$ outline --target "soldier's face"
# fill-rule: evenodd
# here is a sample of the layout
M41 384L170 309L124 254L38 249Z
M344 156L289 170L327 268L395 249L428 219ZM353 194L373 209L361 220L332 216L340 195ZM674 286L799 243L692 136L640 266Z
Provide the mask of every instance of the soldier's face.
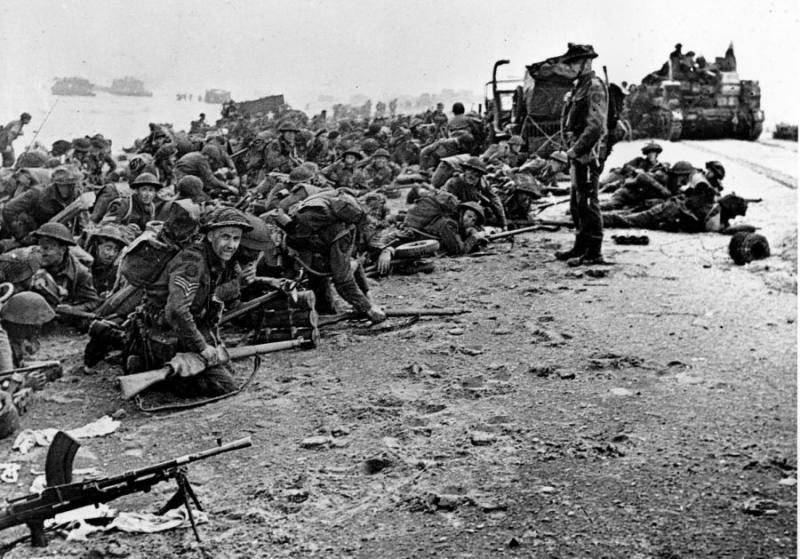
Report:
M465 181L468 185L473 186L479 182L481 175L477 172L473 170L465 170L464 177Z
M207 237L215 254L223 261L229 261L234 255L239 246L242 235L242 229L235 227L223 227L211 230L207 233Z
M649 151L647 154L647 158L651 163L655 163L657 161L659 153L655 151Z
M155 187L151 186L142 186L136 189L136 195L142 203L146 205L152 203L155 197L156 193Z
M345 165L349 166L353 166L354 165L356 161L356 157L352 154L348 154L344 156L344 161Z
M380 156L373 159L376 167L380 168L384 168L387 166L388 160L386 157Z
M517 201L520 208L526 211L530 208L532 201L531 195L525 192L517 192L516 195Z
M101 264L108 265L114 262L120 252L120 248L117 242L106 240L98 244L97 251L97 259Z
M65 200L71 197L74 191L74 184L70 183L56 183L56 189L59 197L63 200Z
M462 213L462 224L464 228L476 227L478 220L477 214L473 210L465 209Z
M42 260L42 266L46 268L60 263L63 259L67 251L67 246L47 237L39 238L39 247L41 248Z
M283 132L284 138L289 144L294 144L296 136L296 133L292 131Z

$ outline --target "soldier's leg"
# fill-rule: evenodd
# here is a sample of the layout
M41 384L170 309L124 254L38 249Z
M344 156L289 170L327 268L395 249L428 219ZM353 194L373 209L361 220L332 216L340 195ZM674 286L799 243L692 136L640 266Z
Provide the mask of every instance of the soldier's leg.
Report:
M615 210L638 205L639 199L630 188L626 186L622 186L612 195L610 199L601 203L600 207L602 211Z
M598 184L601 167L593 162L586 165L575 162L577 190L579 194L578 201L578 210L581 215L577 225L580 229L577 233L583 236L587 244L586 251L582 259L584 264L602 263L602 249L603 229L602 214L600 208L598 196Z
M432 176L431 181L432 186L437 189L443 187L447 180L452 177L454 172L452 167L448 164L444 162L439 162L437 167Z
M576 175L576 167L577 163L573 162L570 169L572 184L570 190L570 211L571 217L575 226L576 233L574 243L572 248L566 251L559 251L554 254L558 260L565 261L575 258L581 257L585 252L587 248L587 240L582 232L580 204L582 203L581 197L581 193L578 187Z

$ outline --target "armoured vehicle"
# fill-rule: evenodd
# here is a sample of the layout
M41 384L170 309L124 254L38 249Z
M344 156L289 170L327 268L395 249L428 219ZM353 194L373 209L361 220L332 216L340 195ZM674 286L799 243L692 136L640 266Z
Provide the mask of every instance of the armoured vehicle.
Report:
M57 78L51 89L52 95L67 96L95 96L94 90L95 86L88 79L77 77L67 77L63 78Z
M682 139L703 139L734 138L754 141L761 135L764 115L760 107L760 89L758 81L740 79L737 71L735 55L731 44L724 57L717 57L713 63L708 63L701 57L695 62L692 57L683 56L680 60L672 59L664 64L661 69L646 76L638 86L632 86L627 98L623 117L629 122L634 138L652 137L676 141Z

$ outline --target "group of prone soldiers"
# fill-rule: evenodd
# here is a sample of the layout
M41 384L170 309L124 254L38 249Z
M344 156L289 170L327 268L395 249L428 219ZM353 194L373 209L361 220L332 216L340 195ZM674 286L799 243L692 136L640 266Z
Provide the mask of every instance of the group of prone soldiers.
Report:
M318 313L336 312L333 289L362 316L376 323L385 319L385 312L371 302L365 269L372 267L382 276L392 271L396 247L412 241L437 240L444 254L467 254L486 245L486 224L502 229L530 221L533 201L551 194L565 194L570 190L558 185L569 165L566 153L556 150L545 159L526 153L523 139L514 135L479 142L474 119L457 106L451 119L436 117L429 125L396 114L389 125L339 122L339 135L316 122L317 131L300 127L289 117L246 141L219 128L202 138L172 132L170 128L151 123L150 132L125 159L114 165L108 163L110 142L98 135L61 143L37 157L24 153L25 164L0 177L4 199L0 232L0 280L13 282L18 302L5 308L35 307L39 327L54 314L85 328L94 317L85 354L86 366L94 366L112 349L121 349L127 374L161 366L180 350L198 353L213 367L200 378L173 380L180 393L222 394L234 389L233 378L218 357L222 345L218 328L222 311L302 277L315 296ZM607 227L658 227L694 231L715 229L713 216L723 225L743 209L726 207L719 195L725 168L712 161L703 172L682 161L670 167L657 161L661 147L650 143L639 158L612 172L606 188L615 190L603 216ZM407 210L391 215L386 202L399 188L411 186ZM34 344L17 342L14 360L19 365ZM431 126L429 143L420 148L416 135ZM123 312L108 305L120 299L128 306ZM134 300L121 296L134 291Z
M642 156L634 158L619 168L612 169L601 182L601 192L611 193L610 198L600 203L604 225L611 228L635 228L690 232L709 232L732 233L736 229L729 224L736 216L745 216L749 201L733 193L722 194L726 168L718 161L707 161L704 169L695 168L689 161L679 161L672 165L658 160L663 149L657 142L650 142L642 148Z

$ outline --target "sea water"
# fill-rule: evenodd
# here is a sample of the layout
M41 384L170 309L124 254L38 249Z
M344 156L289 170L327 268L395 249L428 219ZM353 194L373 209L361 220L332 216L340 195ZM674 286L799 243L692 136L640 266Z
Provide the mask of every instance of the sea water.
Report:
M10 100L9 91L5 91L1 107L0 125L16 120L23 111L32 114L32 120L24 129L24 134L14 144L16 155L21 154L39 131L36 141L49 148L56 140L68 140L100 133L106 138L112 140L112 150L118 153L122 148L131 146L135 139L149 135L148 123L171 123L176 131L188 131L190 122L197 119L201 112L206 113L206 121L212 125L220 116L221 105L202 102L195 96L192 101L186 100L177 101L175 94L155 94L151 97L120 96L98 91L95 96L54 96L50 94L22 95Z

